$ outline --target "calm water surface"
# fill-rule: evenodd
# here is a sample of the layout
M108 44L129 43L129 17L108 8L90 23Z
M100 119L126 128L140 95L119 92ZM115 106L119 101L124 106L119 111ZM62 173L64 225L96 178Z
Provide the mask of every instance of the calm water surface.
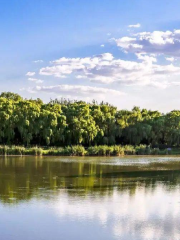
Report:
M151 157L97 158L42 157L2 157L0 160L0 240L94 240L113 240L117 239L128 240L149 240L153 239L158 240L180 240L180 157Z

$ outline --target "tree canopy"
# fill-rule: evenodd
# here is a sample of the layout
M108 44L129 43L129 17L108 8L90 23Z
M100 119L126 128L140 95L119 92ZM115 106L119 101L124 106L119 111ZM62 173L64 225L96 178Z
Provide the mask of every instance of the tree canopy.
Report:
M44 103L39 99L34 100L30 99L24 99L17 94L9 92L0 93L0 144L6 144L27 145L34 144L38 145L63 146L81 144L85 146L108 144L106 145L121 144L123 145L128 144L134 145L145 144L156 146L166 145L167 146L180 146L180 111L174 110L164 115L160 112L134 107L131 111L125 110L119 110L115 107L107 103L103 102L99 104L95 101L88 103L81 101L70 101L65 99L57 100L59 99L52 100L48 103Z

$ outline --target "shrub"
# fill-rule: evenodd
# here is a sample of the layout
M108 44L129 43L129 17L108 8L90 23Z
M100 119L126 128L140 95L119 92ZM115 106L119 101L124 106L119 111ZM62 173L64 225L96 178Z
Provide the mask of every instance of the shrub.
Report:
M71 156L73 154L72 149L72 147L68 146L64 148L64 155Z
M7 156L8 155L24 155L25 152L25 148L20 146L13 146L6 149Z
M120 146L116 145L114 146L113 147L113 155L117 156L124 155L124 148Z
M136 152L139 156L140 155L150 154L150 148L145 145L140 145L136 147Z
M97 156L98 154L98 147L96 146L90 146L92 147L88 147L87 151L87 155L92 156Z
M75 156L84 156L86 153L86 151L84 147L80 145L75 145L77 146L72 146L72 155Z
M105 145L100 145L102 146L98 146L98 155L101 156L106 156L107 146Z
M130 145L125 145L124 147L124 151L125 155L135 155L136 154L136 150L135 150L134 146Z
M0 145L0 155L32 155L39 156L43 155L46 156L50 155L59 156L85 156L83 155L92 156L110 156L131 155L137 154L140 155L156 155L163 154L161 155L174 154L179 154L179 149L172 150L172 151L167 149L161 150L158 149L160 148L153 148L153 149L148 146L144 145L140 145L135 147L131 145L127 145L123 146L119 145L110 146L106 145L92 146L87 148L87 150L81 145L69 146L62 148L64 147L50 147L42 148L38 147L26 148L22 146L12 146Z
M114 147L112 146L107 146L106 149L106 156L108 156L113 155L114 149Z
M35 147L27 149L26 154L29 155L41 156L43 153L43 149L38 147Z
M166 149L159 151L159 154L166 155L171 154L171 150L170 152Z
M160 151L159 148L155 148L151 150L151 154L154 155L159 155Z
M64 152L64 148L49 148L51 149L43 150L43 155L50 155L61 156L65 155Z

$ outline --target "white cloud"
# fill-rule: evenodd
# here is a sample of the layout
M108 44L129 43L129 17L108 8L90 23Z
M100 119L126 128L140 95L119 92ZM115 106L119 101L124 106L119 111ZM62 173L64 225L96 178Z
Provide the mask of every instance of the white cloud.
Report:
M23 91L27 90L25 89L27 88L21 88L18 90Z
M141 24L139 23L136 24L127 26L130 28L140 28L141 26Z
M106 83L107 84L115 82L127 86L134 85L162 87L164 88L174 84L171 83L173 76L180 76L180 67L172 65L173 64L161 65L157 64L157 60L154 54L150 54L136 53L137 59L136 61L130 61L119 59L115 59L111 53L104 53L96 56L83 58L66 58L64 57L57 60L51 62L51 66L48 66L40 69L40 75L52 76L62 78L64 78L72 76L79 79L87 79L94 82Z
M33 94L37 92L33 90L35 89L33 89L29 87L30 88L21 88L18 90L22 91L26 91L30 93L34 93Z
M39 84L45 82L43 80L35 78L28 78L28 81L31 81L36 83Z
M35 63L43 63L43 60L34 60L36 61L32 61Z
M166 60L172 62L176 61L175 60L175 58L173 57L168 57L170 58L166 57Z
M28 72L27 71L26 76L34 76L35 74L35 72Z
M53 93L61 95L76 96L80 96L85 97L89 96L91 97L99 95L102 96L102 95L111 94L116 96L120 96L125 94L123 92L112 89L95 87L78 85L56 85L54 86L37 86L32 89L33 91L40 92L46 92Z
M102 43L101 47L105 47L104 43L103 45Z
M157 62L157 58L156 60L155 56L151 55L149 56L144 54L138 53L140 54L137 53L136 55L138 59L143 60L145 62L150 63L148 64L155 62Z
M160 31L146 32L142 32L135 34L134 33L131 37L127 36L118 39L114 39L116 43L122 50L127 52L142 53L151 54L149 53L160 54L164 54L168 56L176 57L180 57L180 30L176 30L172 31Z

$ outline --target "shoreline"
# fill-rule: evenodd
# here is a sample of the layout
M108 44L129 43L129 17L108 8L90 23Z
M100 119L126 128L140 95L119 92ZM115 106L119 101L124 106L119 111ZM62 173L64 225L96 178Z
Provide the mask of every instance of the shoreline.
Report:
M0 155L0 157L69 157L73 158L77 157L84 158L101 158L99 157L107 158L120 157L118 158L129 157L174 157L172 156L176 157L180 157L180 154L175 154L161 155L163 154L157 155L119 155L121 156L109 155L110 156L106 155L107 156L101 155L82 155L84 156L78 155L17 155L13 154L15 155Z
M149 146L145 145L134 146L130 145L124 145L126 146L119 145L107 146L109 145L104 145L85 147L81 145L68 146L62 147L51 147L46 146L40 147L41 146L31 147L17 146L11 145L13 146L7 145L0 145L0 156L49 156L78 157L113 157L136 156L176 156L180 155L180 148L164 148L166 149L153 148Z

